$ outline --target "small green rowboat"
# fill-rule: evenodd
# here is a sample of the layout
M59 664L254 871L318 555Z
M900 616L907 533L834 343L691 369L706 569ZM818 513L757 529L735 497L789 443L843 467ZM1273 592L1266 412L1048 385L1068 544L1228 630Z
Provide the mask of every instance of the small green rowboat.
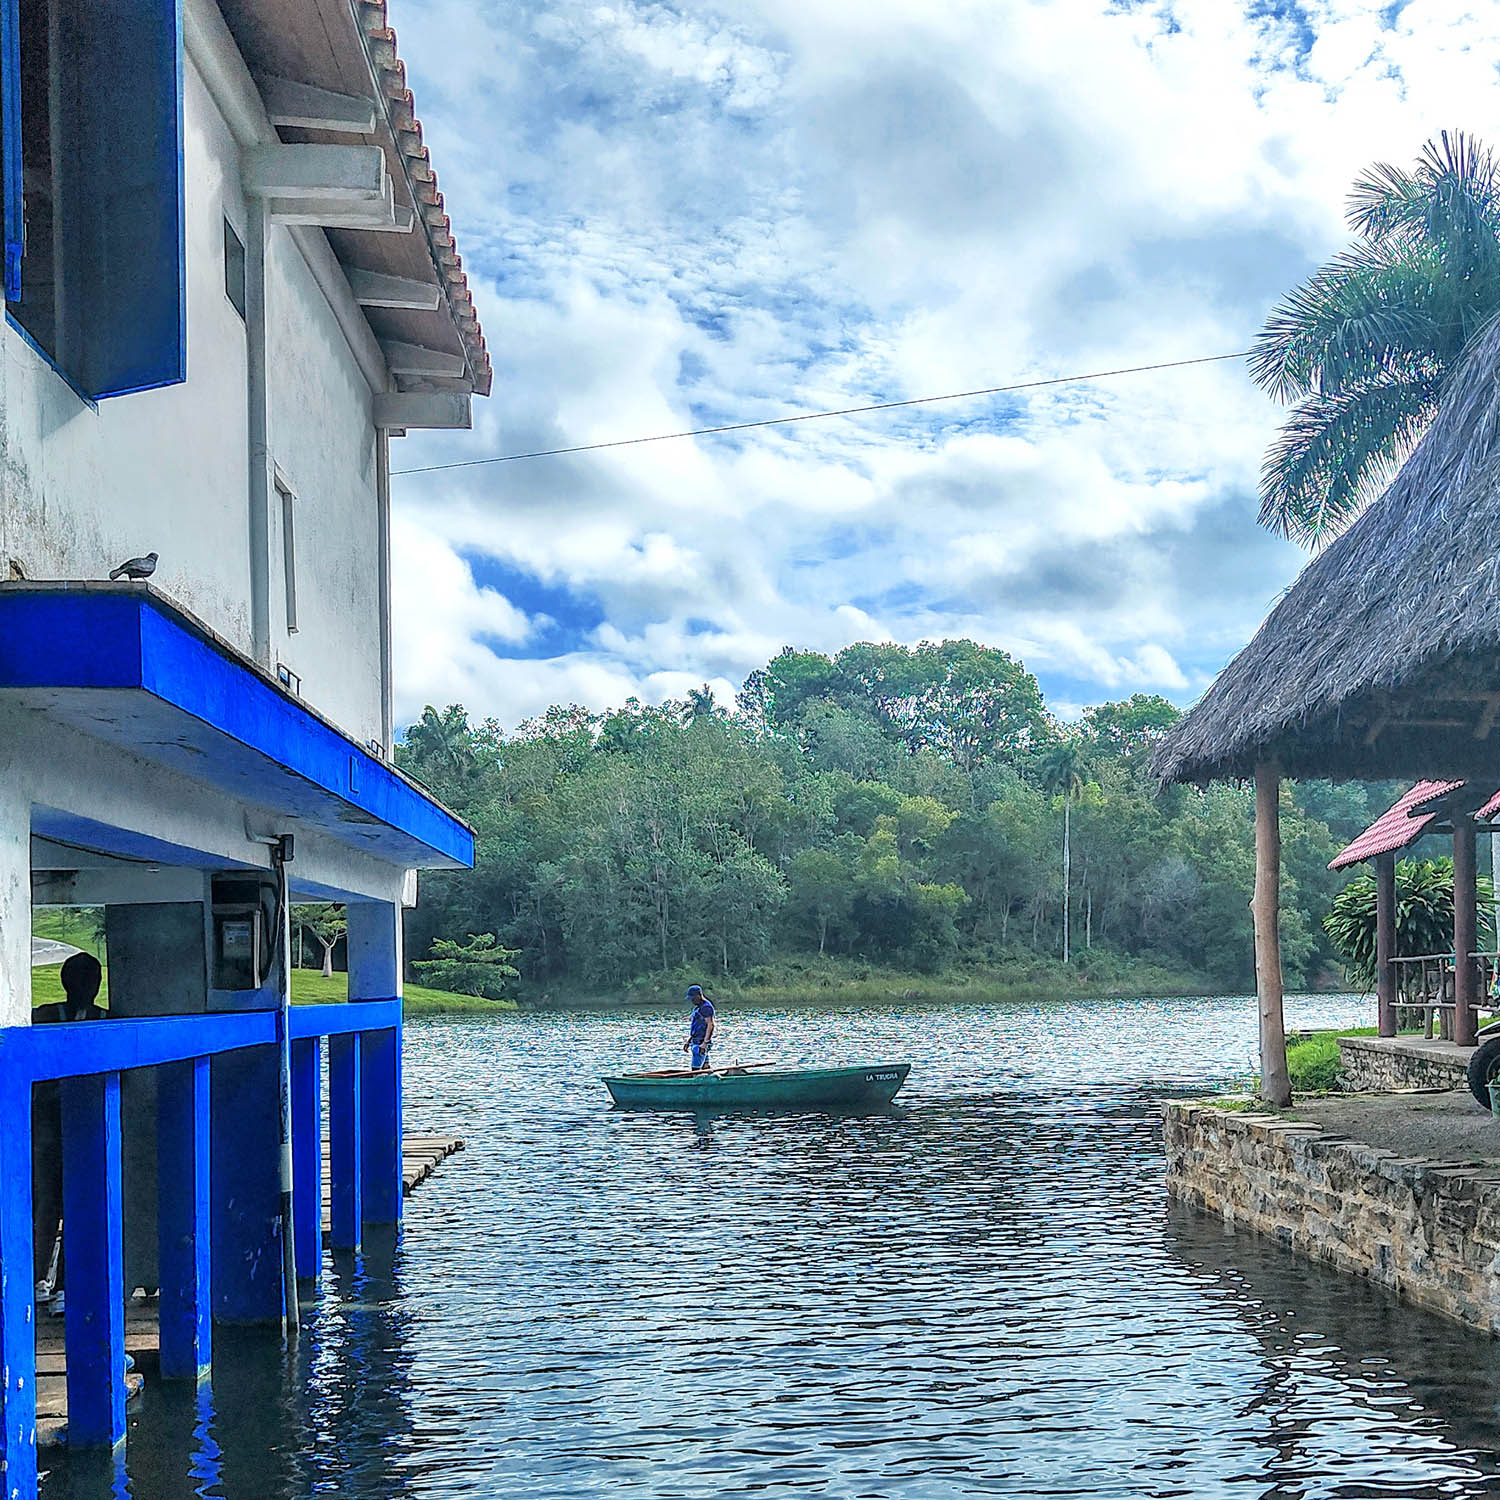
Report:
M682 1069L607 1077L603 1080L617 1106L641 1109L842 1111L875 1108L890 1104L909 1074L909 1062L832 1068L790 1069L761 1064L693 1071Z

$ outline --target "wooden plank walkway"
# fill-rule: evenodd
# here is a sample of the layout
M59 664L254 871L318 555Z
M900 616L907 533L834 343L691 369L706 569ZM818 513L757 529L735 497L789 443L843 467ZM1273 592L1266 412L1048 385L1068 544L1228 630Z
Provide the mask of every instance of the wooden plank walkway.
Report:
M36 1326L37 1350L37 1447L55 1446L63 1441L67 1412L64 1318L50 1316L45 1309L39 1309ZM430 1135L405 1135L402 1142L403 1196L408 1196L432 1175L440 1163L463 1148L463 1139ZM155 1298L129 1297L126 1308L125 1347L128 1354L157 1356L159 1349L158 1311ZM325 1136L322 1217L325 1238L330 1230L329 1148ZM135 1396L142 1389L143 1377L138 1371L127 1374L127 1398Z

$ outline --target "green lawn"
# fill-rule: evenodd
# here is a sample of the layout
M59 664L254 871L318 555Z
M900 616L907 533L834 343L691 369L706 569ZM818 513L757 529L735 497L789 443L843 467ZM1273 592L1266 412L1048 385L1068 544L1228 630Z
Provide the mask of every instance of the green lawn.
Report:
M99 908L51 908L33 910L31 931L33 936L65 943L102 957L103 948L102 941L96 934L96 924L99 918Z
M512 1001L499 1002L407 984L404 988L404 1014L410 1016L467 1013L497 1013L516 1009ZM347 976L339 972L327 980L316 970L294 970L292 980L293 1004L337 1003L347 1000ZM33 1006L62 1002L63 997L58 965L32 969L32 988ZM107 969L99 1001L107 1004ZM44 936L57 937L52 931ZM58 937L62 942L73 939Z
M1335 1091L1342 1086L1338 1037L1375 1036L1378 1029L1372 1026L1311 1032L1304 1039L1289 1043L1287 1050L1288 1069L1293 1090L1298 1093ZM1402 1035L1421 1036L1419 1028Z

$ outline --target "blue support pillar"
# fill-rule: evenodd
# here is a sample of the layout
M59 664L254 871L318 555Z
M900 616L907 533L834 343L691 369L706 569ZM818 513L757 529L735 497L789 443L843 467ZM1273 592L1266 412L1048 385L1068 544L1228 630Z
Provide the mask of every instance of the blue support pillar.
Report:
M211 1321L210 1066L207 1057L159 1066L157 1073L158 1250L160 1285L160 1368L163 1379L200 1380L211 1365Z
M363 1223L397 1225L402 1211L401 1030L397 1028L363 1034L359 1085L361 1102L359 1159L363 1201ZM402 949L401 912L396 902L350 902L346 908L349 993L350 1001L399 998L401 991Z
M394 1028L361 1034L361 1168L364 1222L371 1224L397 1224L402 1212L401 1067L401 1031Z
M361 1036L357 1032L329 1037L329 1125L330 1139L331 1243L334 1249L358 1249L363 1216L362 1195L361 1090L360 1086Z
M211 1099L212 1303L215 1320L228 1323L279 1323L284 1315L280 1198L279 1047L274 1045L243 1048L212 1057Z
M292 1127L296 1253L299 1280L310 1282L315 1288L321 1281L322 1243L321 1043L317 1037L293 1042L291 1055Z
M112 1447L125 1439L125 1372L123 1257L123 1197L120 1140L120 1082L118 1072L63 1079L60 1085L63 1133L63 1231L67 1273L65 1316L69 1448Z
M4 1370L0 1392L0 1490L5 1500L32 1500L38 1481L36 1446L36 1371L32 1203L31 1087L28 1081L14 1082L0 1071L0 1369Z

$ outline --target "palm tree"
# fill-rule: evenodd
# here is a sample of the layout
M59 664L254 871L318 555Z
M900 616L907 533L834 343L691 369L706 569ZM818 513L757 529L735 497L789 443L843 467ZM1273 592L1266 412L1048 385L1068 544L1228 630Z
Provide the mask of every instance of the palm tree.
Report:
M443 772L462 779L466 770L468 753L471 749L471 733L466 711L461 705L450 705L439 713L429 704L424 709L420 719L409 726L405 737L406 745L419 762L428 761Z
M1250 363L1251 378L1292 410L1262 464L1261 523L1309 546L1328 540L1378 494L1433 417L1446 377L1474 335L1500 308L1500 162L1491 150L1463 133L1445 133L1425 145L1413 170L1377 163L1354 183L1346 217L1359 239L1275 305L1256 341Z
M712 718L715 713L715 699L711 685L705 682L701 688L692 688L688 689L684 712L687 722L693 722L703 718Z
M1073 739L1061 739L1047 749L1041 760L1040 773L1044 788L1050 795L1063 797L1063 833L1062 856L1063 880L1062 925L1062 958L1066 965L1070 960L1070 908L1071 852L1070 811L1072 800L1085 784L1086 764L1082 747Z

